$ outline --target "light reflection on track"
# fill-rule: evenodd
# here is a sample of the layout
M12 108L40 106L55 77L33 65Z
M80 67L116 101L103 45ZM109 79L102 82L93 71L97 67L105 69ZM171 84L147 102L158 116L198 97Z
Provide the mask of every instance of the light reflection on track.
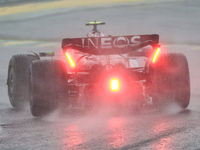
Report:
M172 148L171 144L172 140L171 137L164 137L162 138L158 141L152 145L153 149L156 150L168 150ZM167 131L169 127L169 122L166 121L168 120L164 120L164 119L162 120L158 120L155 124L155 128L154 126L153 132L157 135L161 134Z
M64 130L63 144L63 148L62 148L63 150L74 149L78 149L78 146L79 148L81 144L85 142L84 138L84 134L83 131L80 130L78 126L74 125L69 125L71 126L66 127Z
M113 118L109 120L108 125L108 144L113 148L120 148L124 146L125 142L126 142L128 137L127 137L126 133L125 120L122 118L116 117L118 118Z
M157 143L153 145L153 149L156 150L168 150L172 149L171 142L171 138L162 138L162 139L157 142Z

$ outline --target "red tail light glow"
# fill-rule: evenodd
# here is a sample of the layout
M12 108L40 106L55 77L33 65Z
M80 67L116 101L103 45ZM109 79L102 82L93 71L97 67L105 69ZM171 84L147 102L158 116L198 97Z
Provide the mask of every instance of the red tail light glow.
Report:
M154 54L152 62L155 63L158 57L160 51L160 47L159 49L158 47Z
M70 54L66 52L65 54L69 63L72 68L76 67L75 66L75 63L73 59L70 55Z
M113 91L118 91L120 88L120 84L118 79L111 79L110 82L110 89Z

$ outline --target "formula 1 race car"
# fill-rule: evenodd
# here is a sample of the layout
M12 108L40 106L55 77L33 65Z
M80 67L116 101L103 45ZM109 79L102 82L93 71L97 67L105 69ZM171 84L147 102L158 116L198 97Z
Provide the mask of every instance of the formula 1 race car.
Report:
M104 103L115 104L127 103L131 107L142 107L149 104L155 106L163 106L170 102L176 103L183 109L188 107L190 100L190 84L189 69L187 59L182 53L162 53L159 43L159 35L155 34L145 35L113 36L107 35L97 30L97 25L102 25L106 23L93 21L86 24L94 27L92 32L88 33L86 38L67 38L62 41L63 57L59 59L43 59L43 56L54 56L54 52L41 52L38 54L22 54L12 56L9 63L7 84L8 86L8 96L13 107L18 108L23 108L25 102L29 100L31 112L34 116L41 116L54 110L58 107L67 108L80 107L86 110L90 109L95 105L100 105Z

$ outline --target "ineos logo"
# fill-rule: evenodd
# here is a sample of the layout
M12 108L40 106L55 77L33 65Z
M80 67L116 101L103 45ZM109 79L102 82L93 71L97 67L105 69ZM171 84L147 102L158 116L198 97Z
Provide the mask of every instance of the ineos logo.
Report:
M85 46L93 47L97 49L100 47L103 49L109 49L114 47L119 48L124 48L129 46L133 46L138 43L140 42L141 36L125 36L127 37L122 36L120 37L112 38L112 37L92 38L94 39L90 38L86 38L88 39L84 38L82 40L82 45Z
M136 44L140 42L141 41L139 41L141 37L139 36L133 36L131 39L131 44Z
M128 46L129 44L130 43L128 38L124 37L119 37L115 39L113 43L114 46L118 48L123 48Z

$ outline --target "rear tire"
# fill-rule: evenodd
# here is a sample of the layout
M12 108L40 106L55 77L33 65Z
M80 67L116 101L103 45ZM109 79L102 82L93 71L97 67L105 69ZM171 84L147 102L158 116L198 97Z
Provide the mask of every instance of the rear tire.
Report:
M190 100L190 84L189 69L187 59L184 54L176 53L167 53L169 54L164 54L160 55L159 59L154 63L150 63L148 76L147 83L149 91L149 93L153 100L153 103L157 105L164 105L169 102L174 102L178 104L183 109L188 107Z
M28 102L29 98L29 93L28 89L29 85L29 67L32 62L32 61L40 59L39 58L39 57L35 55L27 54L22 54L18 55L14 55L10 60L8 68L8 76L7 80L8 90L8 94L11 105L15 108L20 109L24 107L25 102Z
M30 88L29 86L30 94L30 106L31 112L33 116L41 116L46 114L54 110L58 106L61 101L67 100L68 90L67 84L68 80L68 78L66 66L64 62L59 60L40 60L38 61L33 61L32 65L30 67Z

